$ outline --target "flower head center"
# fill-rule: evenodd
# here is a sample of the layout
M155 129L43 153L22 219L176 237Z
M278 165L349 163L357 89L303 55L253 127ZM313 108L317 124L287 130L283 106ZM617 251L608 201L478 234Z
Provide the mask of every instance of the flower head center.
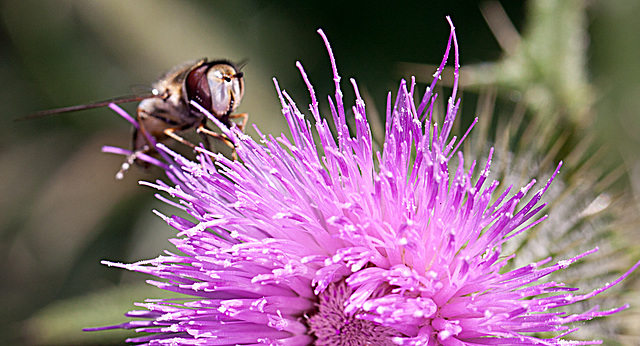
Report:
M316 338L315 345L338 346L338 345L359 346L370 345L374 346L393 345L392 338L398 335L398 332L391 328L382 326L371 321L361 319L356 316L365 312L362 310L358 310L353 313L349 314L344 311L345 303L353 292L343 280L339 282L331 284L326 289L319 297L317 312L308 318L309 330Z

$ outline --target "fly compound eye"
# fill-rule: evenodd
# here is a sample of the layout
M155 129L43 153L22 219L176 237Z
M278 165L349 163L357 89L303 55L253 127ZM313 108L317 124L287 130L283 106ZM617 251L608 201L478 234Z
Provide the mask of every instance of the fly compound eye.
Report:
M195 68L187 75L185 83L185 89L188 101L194 101L209 111L215 116L219 118L229 114L236 109L243 94L244 90L242 78L242 74L238 73L233 65L224 61L218 61L201 65Z
M242 100L244 92L244 85L243 74L240 72L235 74L234 78L232 80L232 91L235 99L234 106L234 110L239 105L241 100Z
M244 90L243 87L242 75L238 75L234 67L228 64L218 64L211 67L207 74L207 78L211 96L211 108L214 113L220 115L228 114L236 109L243 95Z

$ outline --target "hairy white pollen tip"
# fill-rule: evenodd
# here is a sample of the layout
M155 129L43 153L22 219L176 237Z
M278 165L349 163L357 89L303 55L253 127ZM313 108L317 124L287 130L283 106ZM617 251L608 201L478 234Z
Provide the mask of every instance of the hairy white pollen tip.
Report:
M283 219L287 217L288 215L288 213L280 212L278 213L276 213L273 217L273 219Z

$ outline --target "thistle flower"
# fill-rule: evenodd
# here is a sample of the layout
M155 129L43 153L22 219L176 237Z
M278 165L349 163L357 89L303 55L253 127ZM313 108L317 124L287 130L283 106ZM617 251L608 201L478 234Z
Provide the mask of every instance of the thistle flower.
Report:
M516 255L502 252L503 243L543 221L541 199L558 172L560 164L542 188L526 199L536 180L517 190L509 187L497 195L498 181L487 181L492 153L478 175L475 160L467 168L459 148L467 133L460 139L449 136L457 113L458 47L453 24L443 60L419 104L414 104L415 83L401 82L394 104L388 96L385 141L381 152L375 152L364 104L355 81L351 80L357 100L351 110L355 119L355 136L349 132L338 72L329 43L320 30L330 55L336 92L329 102L337 139L332 134L327 120L321 117L314 90L301 65L297 64L312 96L310 108L318 141L314 140L312 126L285 91L276 86L293 139L260 134L261 144L233 129L224 131L237 146L238 162L203 150L196 163L159 146L167 155L166 173L173 183L144 183L179 199L179 203L158 196L171 205L188 213L192 219L157 214L180 233L171 241L180 252L133 264L103 263L159 277L147 282L162 289L185 294L185 300L151 300L137 305L146 309L127 313L142 320L92 330L124 328L152 334L127 340L142 344L233 345L244 344L305 345L585 345L601 342L565 340L567 335L577 330L573 323L614 314L628 305L603 311L597 307L576 314L565 314L561 308L590 298L624 280L640 263L612 282L585 294L545 278L598 250L593 249L551 265L550 257L512 270L505 269ZM442 125L433 122L435 86L454 47L454 84Z

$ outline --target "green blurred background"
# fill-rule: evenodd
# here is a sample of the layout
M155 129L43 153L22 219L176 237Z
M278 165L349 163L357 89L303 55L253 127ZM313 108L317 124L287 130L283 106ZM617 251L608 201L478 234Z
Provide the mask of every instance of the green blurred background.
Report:
M382 113L388 90L395 91L399 78L417 74L417 80L427 81L442 57L450 29L444 17L450 14L457 29L462 65L468 71L467 88L497 87L505 97L528 98L531 108L547 117L561 117L563 124L611 146L602 166L622 165L625 170L621 188L638 191L640 135L640 1L614 0L502 1L502 9L522 36L521 49L499 44L484 17L495 3L484 1L401 2L361 1L288 2L284 1L129 1L65 0L61 1L3 0L0 4L0 100L2 128L0 148L0 260L6 265L0 272L0 344L121 344L122 333L82 333L79 328L120 322L133 301L156 295L158 291L140 284L145 277L100 265L102 259L125 262L154 257L170 245L166 240L175 233L150 211L155 208L170 213L171 209L154 200L152 189L138 186L137 181L157 179L156 175L132 169L121 182L113 178L124 158L100 153L101 145L130 146L131 127L107 108L16 123L12 119L39 110L78 104L129 94L131 85L150 85L162 72L183 61L203 57L248 61L245 72L247 89L241 108L264 133L278 134L286 129L271 78L275 76L304 110L310 98L294 64L300 59L315 86L321 102L325 104L332 82L326 50L316 30L321 27L330 39L343 80L344 90L350 90L346 78L355 77L368 102L368 111ZM462 111L463 124L474 117L475 113ZM124 107L135 111L135 103Z

